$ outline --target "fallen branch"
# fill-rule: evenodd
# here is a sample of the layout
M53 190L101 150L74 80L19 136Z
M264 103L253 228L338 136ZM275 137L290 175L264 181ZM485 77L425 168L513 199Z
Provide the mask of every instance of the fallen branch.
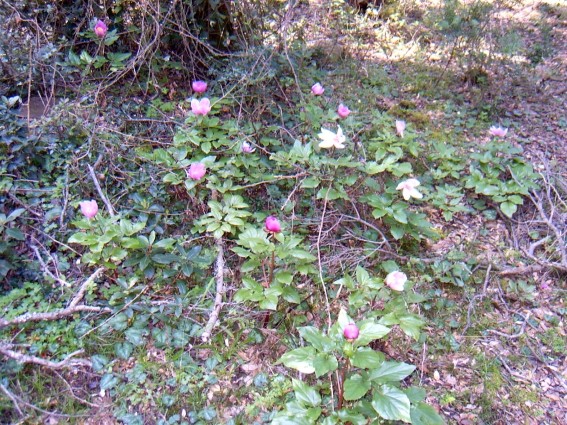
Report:
M538 264L536 265L524 266L516 267L499 271L499 276L508 277L506 276L523 275L538 272L543 270L547 267Z
M71 301L68 307L50 312L44 313L27 313L16 317L12 319L6 319L0 318L0 329L10 326L28 323L28 322L51 321L60 319L74 314L80 312L100 312L109 313L113 311L109 308L105 307L88 306L83 304L78 304L83 297L88 287L102 272L105 268L99 268L83 283L76 294Z
M90 164L87 164L91 178L92 179L95 186L100 197L104 203L105 204L110 216L114 217L115 213L113 208L110 202L103 192L93 168Z
M213 309L210 315L207 323L201 336L202 342L208 342L211 336L212 330L217 321L223 304L224 286L224 250L222 237L216 239L217 253L215 277L216 281L216 292Z
M471 314L475 306L476 299L482 300L486 297L487 289L490 282L490 273L492 269L492 264L489 263L487 269L484 282L483 287L482 293L474 296L473 297L470 302L467 311L467 320L466 325L461 334L464 335L468 329L471 325Z
M0 344L0 354L15 360L20 363L25 364L36 364L53 369L60 369L81 366L92 367L92 361L82 358L76 359L72 357L84 353L84 350L78 350L68 355L62 361L56 362L37 357L24 354L11 350L13 346L10 344Z
M526 316L519 332L515 334L509 334L501 332L496 330L490 329L487 331L493 334L507 338L512 339L518 338L524 334L526 325L527 325L531 312L528 311L527 315Z

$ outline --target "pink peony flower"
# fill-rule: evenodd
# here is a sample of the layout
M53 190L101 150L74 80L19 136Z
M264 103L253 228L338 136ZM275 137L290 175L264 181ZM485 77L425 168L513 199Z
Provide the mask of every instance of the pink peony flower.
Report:
M403 198L407 201L412 197L418 199L420 199L424 196L415 188L421 184L417 179L412 178L399 183L395 190L402 190Z
M406 126L406 122L403 120L396 120L395 125L396 123L396 131L399 136L403 138L404 137L404 133Z
M338 126L338 130L336 134L329 130L322 128L321 133L317 136L323 141L319 143L319 147L326 149L333 148L342 149L346 148L344 144L346 139L340 126Z
M491 126L489 130L489 132L492 136L501 137L505 137L508 131L508 128L497 127L495 126Z
M98 212L98 206L96 201L95 200L91 200L89 201L83 201L79 203L81 211L84 216L89 219L95 217Z
M404 285L407 280L407 276L403 272L395 271L388 274L385 280L386 285L390 287L392 290L399 291L404 291Z
M108 29L107 25L101 20L97 20L97 21L93 29L94 33L100 38L104 38L107 33Z
M355 323L348 323L350 324L346 325L343 331L343 335L347 340L352 342L354 340L358 338L359 334L359 330Z
M267 231L273 233L277 233L281 232L281 226L279 221L276 217L272 216L268 216L266 219L265 223L265 227Z
M204 177L206 173L206 169L205 165L199 162L198 162L190 165L190 166L186 171L187 177L194 180L199 180Z
M204 93L207 89L207 83L203 81L198 81L193 81L192 84L192 89L197 93Z
M321 95L324 93L324 89L320 83L315 83L311 88L311 90L312 94L317 95Z
M191 103L191 107L192 111L195 115L206 115L210 112L211 108L210 101L208 98L204 98L199 101L198 99L192 99Z
M348 107L342 104L341 103L338 107L338 108L337 112L340 118L347 118L351 112Z
M246 154L251 153L253 153L256 149L252 147L252 145L248 142L244 141L241 145L241 151Z

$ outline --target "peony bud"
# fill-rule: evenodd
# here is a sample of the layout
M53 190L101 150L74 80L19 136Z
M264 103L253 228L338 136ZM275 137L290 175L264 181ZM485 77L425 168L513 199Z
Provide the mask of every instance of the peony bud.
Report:
M348 323L350 324L346 325L343 331L343 335L347 340L351 342L359 337L359 330L355 323Z
M321 95L324 93L324 89L320 83L317 83L313 85L311 89L312 94L317 95Z
M199 162L190 165L189 169L186 170L187 177L194 180L199 180L204 177L206 173L206 169L205 165Z
M83 201L79 203L81 211L84 216L89 219L95 217L98 212L98 206L96 201L95 200L91 200L89 201Z
M342 104L341 103L338 107L338 108L337 112L340 118L347 118L351 112L348 107Z
M266 219L265 223L265 227L267 231L273 233L277 233L281 232L281 226L279 221L276 217L272 216L268 216Z
M192 89L197 93L204 93L207 89L207 83L203 81L193 81L192 84Z
M100 38L104 38L107 33L108 29L107 25L101 20L98 20L95 25L93 29L94 33Z

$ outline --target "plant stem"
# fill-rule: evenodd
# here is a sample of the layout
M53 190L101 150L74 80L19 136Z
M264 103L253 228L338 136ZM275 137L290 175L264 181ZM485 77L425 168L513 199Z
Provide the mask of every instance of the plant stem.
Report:
M270 265L268 280L266 286L268 288L270 287L273 280L273 276L275 267L275 251L273 251L272 254ZM269 322L271 315L270 311L267 311L265 315L263 325L263 329L264 327L265 329Z
M338 394L338 405L337 403L338 410L341 410L343 406L344 398L344 384L346 372L349 368L350 364L350 360L347 358L343 366L339 368L338 380L337 384Z

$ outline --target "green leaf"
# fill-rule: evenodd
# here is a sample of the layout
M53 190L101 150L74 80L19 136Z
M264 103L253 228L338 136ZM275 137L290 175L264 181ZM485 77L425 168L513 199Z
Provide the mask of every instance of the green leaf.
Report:
M400 381L404 379L411 374L415 370L415 366L404 363L384 361L378 368L374 370L369 373L369 379L381 383L392 382L396 382Z
M350 377L345 381L344 386L344 398L349 401L361 399L367 393L371 386L370 381L358 374L357 374Z
M358 284L363 287L367 286L368 284L371 280L369 273L363 268L359 266L357 266L356 271L356 279Z
M320 181L320 179L316 177L309 177L305 179L304 179L301 185L302 188L315 188L319 185Z
M316 328L312 326L306 326L304 327L299 327L298 330L300 334L304 339L310 343L319 351L329 351L333 349L334 345L333 341Z
M445 422L442 417L438 414L434 408L422 402L420 402L411 407L410 413L412 425L443 425Z
M169 264L174 262L178 262L180 261L180 257L174 254L164 253L166 254L155 254L151 256L151 259L155 262L159 264Z
M137 346L143 344L144 340L144 336L142 331L139 329L131 328L125 331L125 336L128 341Z
M97 372L103 369L108 363L108 359L106 356L102 355L93 355L91 358L93 370Z
M316 351L314 347L302 347L291 351L284 354L275 364L283 364L287 367L295 369L302 373L309 374L314 373L315 369L313 365L313 361L316 355Z
M378 390L374 392L374 396L372 402L371 401L372 406L382 418L390 420L400 420L406 422L411 423L410 410L410 402L407 396L400 390L394 387L387 385L382 385Z
M279 302L279 296L281 293L280 289L273 286L264 290L264 297L260 300L259 304L260 308L274 311L277 310L278 300Z
M292 283L293 278L293 274L291 272L287 271L280 271L276 273L275 274L275 280L283 284L284 284L288 285Z
M358 338L355 340L354 345L357 346L362 346L366 345L372 341L383 337L389 333L391 329L383 325L377 323L371 322L367 322L362 324L361 324L359 329L360 331Z
M420 334L420 329L424 326L425 322L418 316L414 315L405 315L400 317L399 318L399 325L402 330L409 336L418 341Z
M116 355L120 358L125 360L129 359L133 351L133 345L129 342L119 342L114 345L114 351Z
M321 402L321 397L318 391L317 391L312 387L297 379L292 379L292 385L295 393L296 399L301 403L313 407L317 407Z
M396 226L392 225L390 228L390 232L395 239L398 240L402 238L405 234L406 232L404 228L400 226Z
M513 215L517 210L517 205L511 202L503 202L499 205L502 211L507 217L511 218Z
M426 395L426 390L420 387L413 386L413 387L406 388L404 391L405 393L408 397L411 403L416 403L421 402L425 399Z
M368 347L359 347L355 352L351 359L352 364L357 367L362 368L369 369L373 369L378 367L385 361L385 356L381 353L377 352L372 349Z
M289 286L285 286L282 288L282 292L281 294L284 299L288 302L298 304L301 302L301 298L298 292L294 287Z
M335 356L331 354L327 353L318 353L313 361L313 365L315 372L316 377L322 376L337 369L338 367L338 362Z
M106 390L106 389L110 389L120 382L119 381L117 377L116 377L112 374L105 374L101 379L100 384L99 384L101 389Z

